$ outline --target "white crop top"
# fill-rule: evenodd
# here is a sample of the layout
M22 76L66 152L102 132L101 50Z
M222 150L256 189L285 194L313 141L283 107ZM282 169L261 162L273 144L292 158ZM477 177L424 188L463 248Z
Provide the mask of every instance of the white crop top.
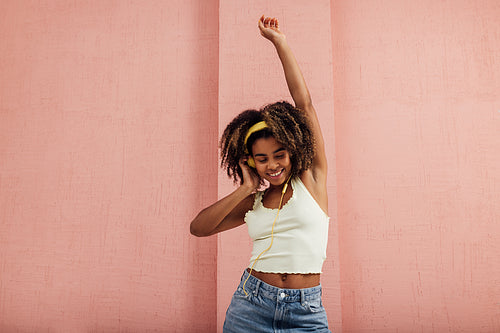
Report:
M309 192L298 176L290 180L293 191L292 196L280 211L279 216L274 228L274 238L272 247L259 258L254 267L255 271L274 273L321 273L323 263L326 258L326 251L328 235L329 218ZM271 234L272 224L279 209L265 208L262 201L264 191L260 191L255 194L254 208L246 213L245 218L249 234L253 241L253 248L249 268L261 252L268 248L271 241Z

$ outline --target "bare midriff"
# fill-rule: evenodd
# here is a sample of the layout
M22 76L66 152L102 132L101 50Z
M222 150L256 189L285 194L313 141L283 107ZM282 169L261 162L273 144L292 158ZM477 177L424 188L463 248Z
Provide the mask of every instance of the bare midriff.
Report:
M269 273L261 272L253 270L251 273L253 276L270 285L280 288L285 289L298 289L309 288L317 286L320 284L320 274L313 274L279 273ZM250 273L250 268L246 270Z

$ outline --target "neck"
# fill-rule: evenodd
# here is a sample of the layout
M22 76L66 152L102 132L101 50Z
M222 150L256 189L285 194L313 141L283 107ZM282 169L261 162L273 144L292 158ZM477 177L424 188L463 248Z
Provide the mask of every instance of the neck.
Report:
M271 184L268 189L271 191L282 191L283 188L285 184L285 182L279 185L273 185Z
M274 191L283 191L284 187L288 185L291 179L291 174L286 181L279 185L274 185L270 184L269 189L269 190Z

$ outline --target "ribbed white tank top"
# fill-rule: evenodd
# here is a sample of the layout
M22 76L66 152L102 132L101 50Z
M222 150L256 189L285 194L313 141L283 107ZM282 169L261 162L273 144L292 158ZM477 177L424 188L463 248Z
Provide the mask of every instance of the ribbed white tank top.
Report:
M272 247L258 259L254 267L255 271L274 273L321 273L323 263L326 258L326 252L328 236L329 217L325 213L309 192L299 177L289 180L293 191L292 196L280 211L279 216L274 228L274 238ZM249 266L250 268L254 261L261 252L268 248L271 241L271 231L273 222L278 210L264 207L262 200L264 191L260 191L255 194L254 208L246 213L245 218L249 234L253 242L253 248Z

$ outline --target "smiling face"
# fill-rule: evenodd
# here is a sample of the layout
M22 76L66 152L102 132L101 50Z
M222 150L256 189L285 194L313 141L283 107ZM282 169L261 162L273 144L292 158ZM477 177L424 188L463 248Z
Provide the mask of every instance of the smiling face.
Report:
M259 138L252 144L252 152L256 167L257 172L260 177L268 181L273 186L278 186L284 183L288 178L291 172L292 165L290 160L290 156L287 150L273 137Z

